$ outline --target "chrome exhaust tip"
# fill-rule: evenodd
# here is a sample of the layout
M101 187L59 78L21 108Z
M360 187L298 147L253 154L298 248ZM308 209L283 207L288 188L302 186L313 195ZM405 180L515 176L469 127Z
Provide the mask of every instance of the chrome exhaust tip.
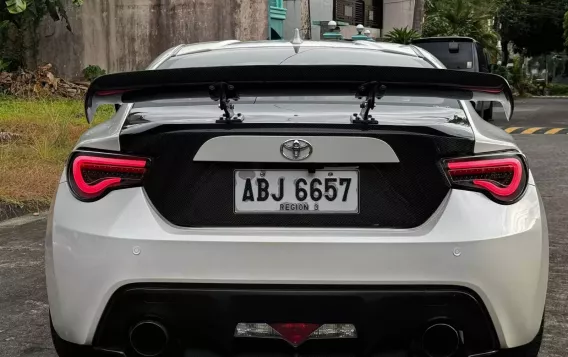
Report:
M161 356L166 350L169 340L169 336L167 330L162 324L151 320L146 320L138 323L131 328L129 336L130 344L133 350L139 355L145 357L154 357Z
M425 354L429 357L451 357L457 354L460 344L460 336L457 330L450 325L443 323L438 323L432 325L425 330L422 337L422 348Z

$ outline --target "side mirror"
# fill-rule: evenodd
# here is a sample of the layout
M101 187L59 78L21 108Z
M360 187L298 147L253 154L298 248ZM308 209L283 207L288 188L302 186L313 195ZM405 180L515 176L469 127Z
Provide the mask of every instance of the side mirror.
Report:
M449 45L449 52L452 53L459 53L459 43L455 42L450 42Z

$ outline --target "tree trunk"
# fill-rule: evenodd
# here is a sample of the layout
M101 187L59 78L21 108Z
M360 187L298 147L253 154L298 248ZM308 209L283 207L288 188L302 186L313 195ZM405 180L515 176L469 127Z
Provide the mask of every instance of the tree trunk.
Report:
M509 41L507 40L502 40L501 44L502 54L502 66L506 66L509 60L509 53L508 49Z
M414 5L413 23L412 28L419 33L421 33L422 29L422 25L424 14L424 1L426 0L415 0Z

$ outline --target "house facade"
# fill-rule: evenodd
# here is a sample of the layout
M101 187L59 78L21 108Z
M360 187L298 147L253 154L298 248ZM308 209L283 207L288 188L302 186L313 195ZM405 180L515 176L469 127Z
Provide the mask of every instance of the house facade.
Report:
M329 30L327 25L329 21L333 20L337 22L345 39L357 34L356 27L360 23L371 32L371 37L376 38L382 37L386 33L396 27L412 27L414 8L414 0L278 0L286 10L286 16L283 27L283 34L286 39L293 37L294 29L299 28L305 37L317 40L321 39L323 34Z
M378 38L394 27L412 26L414 0L192 0L108 0L86 1L82 7L74 7L69 0L64 0L67 4L67 11L73 32L68 32L63 22L43 21L38 28L39 47L28 61L29 65L48 63L53 64L58 75L65 78L81 77L81 70L90 65L98 65L109 73L143 69L157 56L166 49L179 44L232 39L245 40L292 39L296 28L300 29L302 38L319 40L328 29L329 21L334 20L339 24L343 37L350 38L357 33L355 25L362 24L371 32L371 37Z

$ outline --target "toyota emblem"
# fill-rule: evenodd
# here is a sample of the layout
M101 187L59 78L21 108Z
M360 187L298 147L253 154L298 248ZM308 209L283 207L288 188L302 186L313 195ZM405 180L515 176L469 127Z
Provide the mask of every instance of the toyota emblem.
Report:
M301 139L291 139L284 142L281 146L280 150L282 155L286 158L290 160L297 161L303 160L309 157L313 153L313 148L311 144L305 140Z

